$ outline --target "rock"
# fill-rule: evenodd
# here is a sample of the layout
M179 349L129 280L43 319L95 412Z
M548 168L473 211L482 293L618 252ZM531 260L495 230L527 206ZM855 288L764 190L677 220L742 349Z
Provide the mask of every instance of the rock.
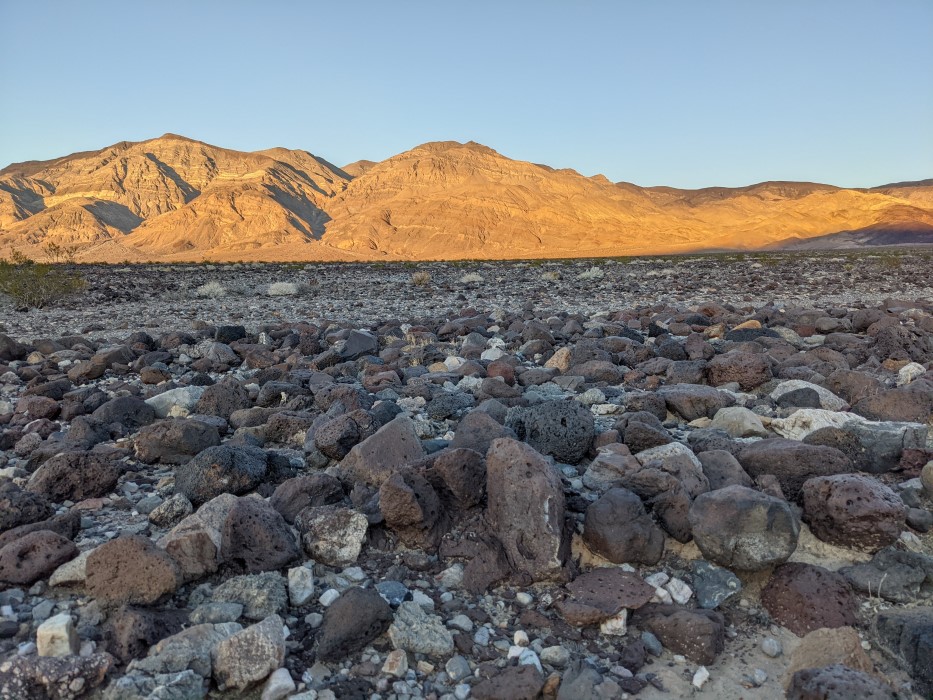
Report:
M923 487L929 497L933 498L933 459L925 464L921 471L921 475L920 476Z
M736 438L743 437L765 437L769 435L758 416L747 408L736 406L719 409L715 414L709 428L723 430L732 437Z
M205 388L197 402L191 410L192 413L216 416L229 420L235 411L248 408L252 405L247 390L237 381L230 379L226 379L215 384Z
M30 350L27 346L20 343L4 333L0 333L0 361L7 362L25 359Z
M799 523L788 502L742 486L731 486L698 496L690 508L689 519L695 541L705 558L719 565L744 570L760 570L786 561L795 551L799 534Z
M285 639L283 631L284 621L277 615L271 615L260 622L250 626L219 642L211 651L213 666L213 676L220 690L236 689L242 690L266 678L273 671L281 667L285 657Z
M639 452L670 443L673 441L669 434L661 427L653 426L640 421L630 420L624 430L623 443L627 445L632 452Z
M337 661L360 650L387 630L393 618L392 609L375 590L350 587L326 609L316 643L316 656L323 661Z
M394 647L410 652L425 654L429 656L446 656L452 653L454 649L453 638L439 617L426 613L416 602L408 601L402 603L396 612L388 633Z
M844 626L836 628L825 628L817 629L805 635L798 646L794 648L790 655L790 664L785 672L784 681L785 687L789 686L792 678L796 672L806 669L820 668L836 664L841 664L849 668L866 673L874 673L874 665L861 645L861 639L857 631L851 627Z
M636 609L642 607L657 594L655 587L647 583L637 575L620 568L610 567L596 569L580 575L566 586L572 597L557 602L557 608L569 623L577 626L598 624L617 615L624 609Z
M507 437L515 438L515 432L498 422L490 414L482 410L475 410L464 416L457 425L454 438L451 442L450 447L455 449L460 448L470 449L483 455L488 451L490 445L495 439Z
M230 564L237 570L249 573L281 569L300 556L300 548L291 530L281 515L268 502L252 498L239 498L231 508L224 523L222 534L221 559Z
M435 457L433 464L433 472L439 476L457 506L465 510L480 504L485 500L487 475L485 460L482 455L472 450L464 448L444 449Z
M772 378L771 366L766 355L762 353L753 353L732 351L715 357L707 364L706 371L709 382L714 387L733 382L737 382L742 390L747 391L759 386Z
M886 391L861 399L852 407L852 411L870 420L906 422L925 424L929 422L933 411L933 382L922 379L917 379L907 385Z
M679 608L676 606L652 605L647 606L643 614L639 614L642 628L657 636L664 646L675 653L682 654L695 663L706 665L712 664L724 648L725 631L722 615L710 610L700 610L692 611Z
M243 606L243 617L252 620L260 620L284 610L287 602L286 579L277 572L264 572L259 574L237 576L229 579L215 588L211 597L214 602L229 603L237 603Z
M818 538L831 544L876 551L896 541L904 528L907 510L900 498L888 487L871 477L857 474L841 474L809 479L803 484L804 519Z
M446 530L447 519L442 507L441 501L431 484L418 473L399 473L392 474L381 486L379 492L379 507L387 526L395 532L407 547L435 550Z
M564 497L562 484L554 467L540 454L528 445L509 438L499 438L493 442L486 456L488 505L487 515L491 528L502 544L513 570L526 573L535 581L562 578L570 540L564 534ZM529 515L533 513L538 515L532 519Z
M159 641L149 649L147 656L132 661L129 667L131 675L142 676L135 679L131 685L150 685L144 680L145 676L159 676L163 674L172 674L186 671L197 674L202 684L194 684L199 693L204 693L206 689L201 687L204 680L210 678L212 671L211 651L221 641L242 630L242 626L236 623L225 623L221 624L200 624L189 627ZM187 687L187 683L182 683L183 687Z
M158 544L175 560L185 580L195 580L206 574L216 571L221 562L222 532L227 516L237 501L237 497L230 494L221 494L200 507L196 513L186 517L168 533L158 540Z
M855 625L856 619L857 601L845 579L840 575L817 566L795 563L786 563L776 569L761 594L762 603L775 620L799 636L823 627L831 628Z
M137 457L140 461L148 463L179 464L185 462L207 448L221 444L217 427L196 420L178 419L168 419L143 427L135 439L135 448Z
M92 550L88 550L78 554L78 556L71 560L62 564L54 571L49 580L49 585L53 587L79 584L83 584L86 578L86 562Z
M78 552L77 547L71 541L59 534L46 530L37 530L14 540L0 549L0 581L12 584L30 584L51 574L61 565L77 556Z
M653 565L659 561L664 549L664 535L647 513L639 497L627 489L615 488L610 490L587 508L583 534L583 540L591 550L616 564L627 563L638 563Z
M345 566L355 563L361 551L368 527L368 521L365 515L352 509L328 505L304 508L295 519L295 527L299 531L304 551L314 559L330 566Z
M734 399L726 393L709 386L689 384L679 384L659 388L657 393L665 402L670 411L679 415L686 421L692 421L702 417L712 418L719 410L735 403Z
M92 551L87 560L86 589L92 597L110 603L153 604L161 598L174 592L182 582L181 575L173 559L148 539L141 536L131 535L121 537L101 545Z
M308 565L291 568L288 571L287 577L288 587L288 595L291 606L296 607L300 607L304 605L313 597L315 590L313 569Z
M690 498L694 498L702 493L709 491L709 483L703 472L702 464L690 448L681 443L676 442L660 446L638 453L635 457L643 467L652 467L657 462L660 469L675 476L682 485Z
M119 425L127 434L137 431L142 427L151 423L156 419L156 412L145 402L134 396L122 396L107 401L95 409L90 416L93 422L104 426Z
M180 631L187 618L185 611L152 611L140 608L124 606L111 615L103 632L107 650L123 663L127 663L142 656L160 641Z
M21 525L35 523L45 520L53 515L54 511L51 505L43 495L22 489L11 481L0 481L0 533Z
M622 480L626 475L640 470L641 465L635 457L630 455L628 448L623 445L612 444L600 449L584 473L582 480L584 485L588 488L601 493L605 492L614 487L619 486Z
M176 417L184 417L190 414L206 390L204 386L187 386L168 390L148 399L144 402L153 409L155 416L159 418Z
M27 490L40 494L55 502L69 500L77 502L85 499L105 496L113 490L121 473L120 467L105 455L89 452L62 452L52 457L42 464L32 475L27 484Z
M846 411L849 407L848 403L828 389L813 383L802 380L795 379L783 381L770 392L770 398L779 403L781 398L793 392L804 390L809 390L817 394L819 405L813 407L822 408L831 411ZM810 407L799 404L791 404L801 407Z
M25 657L21 656L0 662L0 697L14 699L24 699L75 700L101 685L114 662L113 657L105 653L86 656L48 657Z
M617 684L606 676L601 675L598 671L583 660L579 660L570 664L563 675L557 694L557 700L606 700L617 697L623 697L621 689Z
M898 697L890 686L874 677L838 664L822 668L812 668L799 671L794 674L786 693L787 700L846 700L853 698L868 700L894 700Z
M696 560L691 563L691 570L693 574L693 582L698 603L701 608L714 609L737 593L742 590L741 580L730 571L703 560Z
M271 505L285 518L286 522L293 524L298 513L305 508L311 506L319 506L335 504L343 500L344 494L343 488L338 479L327 474L318 473L305 476L300 476L289 479L280 484L270 498Z
M870 562L844 567L839 571L854 589L869 596L874 596L897 603L908 603L926 598L933 597L933 557L918 552L902 551L893 547L887 547L876 554Z
M175 492L183 494L195 505L199 505L224 493L241 495L255 489L267 474L267 457L264 451L256 447L232 445L227 444L207 448L175 470Z
M376 433L355 445L341 462L340 467L342 478L351 483L361 481L369 485L378 486L401 467L414 462L424 457L424 451L411 419L404 415L399 415L377 430Z
M182 494L173 494L155 508L147 515L150 522L159 527L171 527L189 515L193 512L193 506L189 500Z
M595 427L593 414L576 401L547 401L528 408L518 408L510 410L505 425L512 429L519 440L523 440L540 453L552 456L558 461L575 465L583 458L589 449L595 435Z
M874 625L876 635L880 645L892 655L901 667L905 669L917 683L917 690L925 694L933 693L933 607L918 607L916 608L883 610L879 612Z
M36 643L39 656L44 657L58 657L78 654L80 644L71 614L61 613L44 621L37 629Z
M777 478L786 497L791 501L799 501L801 497L801 487L806 480L812 477L847 473L851 472L851 464L848 458L840 451L831 447L808 445L792 440L778 438L761 440L743 447L736 456L741 465L753 479L765 474L772 474Z
M703 472L709 483L709 489L713 491L733 485L748 487L753 486L753 481L744 470L738 460L730 453L724 450L710 450L697 453L697 457L701 463Z
M476 700L535 700L539 697L544 684L543 675L534 666L520 665L505 668L494 675L472 687L470 697Z
M271 674L263 688L260 700L281 700L289 696L296 691L297 687L289 672L286 668L280 668Z

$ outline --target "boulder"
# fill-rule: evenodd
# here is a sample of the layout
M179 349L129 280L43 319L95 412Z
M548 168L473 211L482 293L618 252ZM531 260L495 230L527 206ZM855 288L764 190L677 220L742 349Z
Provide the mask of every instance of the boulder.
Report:
M901 667L907 671L917 684L917 690L926 695L933 693L933 607L918 607L916 608L883 610L879 612L874 625L874 630L880 646L889 652Z
M18 585L27 585L49 576L61 565L77 556L79 552L73 542L59 534L46 530L38 530L29 533L7 544L0 549L0 582Z
M213 676L221 691L234 689L242 690L263 680L283 664L285 657L284 621L277 615L272 615L258 623L250 626L220 641L211 651L213 667Z
M316 639L316 656L323 661L338 661L360 650L387 630L393 618L392 610L389 605L375 590L352 587L342 593L340 597L326 609L321 627Z
M224 493L242 495L256 488L266 475L268 462L266 453L260 448L248 446L226 444L207 448L175 470L175 492L183 494L196 506Z
M610 490L587 508L584 525L583 540L592 551L617 564L634 563L653 565L659 561L664 549L664 535L647 513L639 497L628 489L616 488Z
M147 538L136 535L129 535L104 543L92 551L87 560L86 589L91 596L107 603L149 605L174 592L182 582L180 571L172 558Z
M595 425L592 413L576 401L547 401L528 408L515 408L510 410L505 425L512 429L519 440L523 440L540 453L552 456L558 461L571 464L577 464L589 450L595 435Z
M774 620L801 637L819 628L831 628L856 625L856 613L858 604L855 596L843 576L818 566L798 563L787 563L777 567L761 593L762 603Z
M268 502L254 498L239 498L228 511L221 535L221 559L237 570L249 573L281 569L299 557L301 551L290 528L281 515Z
M791 501L799 502L801 498L801 489L804 482L813 476L826 476L851 472L851 461L840 451L831 447L804 444L796 441L779 438L762 440L745 446L735 456L748 474L755 479L764 474L774 475L778 480L785 496Z
M359 481L374 486L380 486L393 472L424 457L424 450L410 418L405 415L399 415L377 430L375 434L355 445L341 462L340 467L342 478L351 483Z
M55 503L70 500L76 502L84 499L101 497L110 493L116 485L121 472L120 467L108 456L92 452L75 452L61 452L46 461L34 472L27 483L27 490L44 496Z
M179 464L187 461L209 447L221 444L217 427L195 420L179 419L168 419L143 427L134 441L137 458L141 461L147 463Z
M355 563L361 551L368 527L368 520L364 514L352 509L329 505L308 507L302 510L295 519L295 526L301 535L301 539L304 550L313 559L330 566L347 566Z
M648 605L643 611L639 611L638 618L641 627L655 635L665 647L678 654L682 654L695 663L706 665L712 664L724 649L725 631L724 620L720 613L710 610L688 610L671 605Z

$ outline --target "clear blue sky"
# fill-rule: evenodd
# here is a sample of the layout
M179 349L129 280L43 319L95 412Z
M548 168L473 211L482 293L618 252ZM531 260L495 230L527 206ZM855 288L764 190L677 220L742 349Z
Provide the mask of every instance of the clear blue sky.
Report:
M340 165L363 158L380 160L429 140L476 140L512 157L648 185L735 186L771 179L811 180L854 187L933 177L933 0L627 1L396 1L348 2L161 0L82 1L0 0L0 167L16 160L43 159L173 132L233 149L254 150L278 145L308 150Z

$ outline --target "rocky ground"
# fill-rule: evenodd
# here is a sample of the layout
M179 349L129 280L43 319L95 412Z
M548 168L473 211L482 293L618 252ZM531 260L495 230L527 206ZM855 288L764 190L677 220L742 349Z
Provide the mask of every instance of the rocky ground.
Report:
M83 268L90 287L80 298L41 312L3 308L0 359L0 698L409 698L775 698L924 698L933 694L933 403L933 257L911 252L809 256L784 254L558 263L112 267Z

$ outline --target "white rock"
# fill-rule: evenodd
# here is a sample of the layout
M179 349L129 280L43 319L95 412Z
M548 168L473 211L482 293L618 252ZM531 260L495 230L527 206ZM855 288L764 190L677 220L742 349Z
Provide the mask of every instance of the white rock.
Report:
M733 406L720 409L715 414L709 427L713 429L722 429L732 437L763 437L768 435L768 431L764 427L760 418L749 409L739 406Z
M710 675L705 666L702 666L693 674L692 685L698 689L701 689L705 683L710 679Z
M644 578L645 582L656 588L661 587L670 580L670 576L665 572L659 571Z
M506 353L499 348L490 348L485 350L481 354L481 360L485 360L492 361L499 359L505 355Z
M543 648L540 653L539 658L544 663L558 668L563 667L570 661L570 652L565 648L558 645Z
M318 601L323 607L328 607L339 598L340 594L336 589L330 588L323 593L319 598Z
M309 568L305 566L300 566L289 569L287 578L288 584L288 594L291 605L297 607L305 604L313 597L315 590L315 581L313 571Z
M781 655L783 651L782 645L779 640L772 637L765 637L760 644L763 653L770 657L775 658Z
M267 680L263 688L261 696L261 700L280 700L288 696L296 690L296 686L290 674L286 668L280 668L272 673Z
M441 586L445 588L452 589L460 588L463 583L463 574L464 568L462 564L456 563L441 572L435 577L435 581Z
M444 363L447 368L452 371L457 369L463 365L467 361L463 358L458 356L449 356L445 358Z
M54 571L49 580L49 586L56 586L78 584L83 583L86 579L86 562L92 550L88 550L81 553L75 558L63 564Z
M668 457L675 456L682 456L688 459L702 474L702 464L691 449L682 443L674 442L644 450L636 454L635 457L642 466L646 465L653 460L663 460Z
M662 587L656 587L654 597L652 598L652 602L660 603L665 604L673 604L673 599L670 593Z
M72 617L66 613L62 613L48 619L38 627L37 632L36 644L39 656L48 657L60 657L78 654L79 650L79 641Z
M686 604L693 595L692 589L683 581L677 578L672 578L664 587L670 594L674 601L682 605Z
M842 428L846 423L859 419L854 414L832 411L823 409L801 408L786 418L772 418L769 428L779 435L789 439L801 441L809 434L825 427Z
M404 677L407 672L409 667L407 654L404 650L396 649L389 653L382 667L382 672L399 678Z
M899 369L896 382L898 386L902 386L908 384L918 377L922 375L926 372L925 368L920 363L912 362Z
M600 632L605 635L614 636L625 636L627 629L627 621L628 609L623 609L614 616L607 619L600 624Z
M526 592L522 591L517 593L515 599L517 603L521 605L526 607L532 604L534 599L532 595Z
M146 403L154 409L156 416L160 418L173 417L186 417L194 407L206 389L204 386L188 386L170 390L147 399Z
M849 404L839 397L824 387L802 380L793 379L782 382L771 392L770 398L776 401L785 394L800 389L806 388L811 389L819 395L821 408L832 411L844 411L849 408Z
M530 642L528 634L523 630L518 630L514 633L513 640L514 645L522 647L527 647Z

